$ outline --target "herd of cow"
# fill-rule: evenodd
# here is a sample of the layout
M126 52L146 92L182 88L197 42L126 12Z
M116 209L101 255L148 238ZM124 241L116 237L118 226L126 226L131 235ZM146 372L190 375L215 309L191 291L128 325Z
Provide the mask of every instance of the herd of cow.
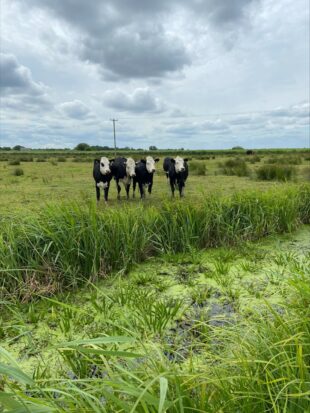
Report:
M135 161L131 158L118 157L118 158L109 160L106 156L94 160L93 175L95 182L97 202L100 200L100 187L104 192L104 199L108 202L108 194L111 180L114 178L116 182L118 197L120 200L120 193L121 189L120 182L124 185L128 199L131 182L133 183L133 197L135 197L136 186L138 183L141 199L145 197L145 189L147 186L149 194L151 194L156 164L159 160L158 158L155 159L149 155L146 158L139 161ZM177 187L181 198L184 194L184 189L186 180L188 176L188 160L178 156L175 158L166 157L163 163L163 167L170 184L172 197Z

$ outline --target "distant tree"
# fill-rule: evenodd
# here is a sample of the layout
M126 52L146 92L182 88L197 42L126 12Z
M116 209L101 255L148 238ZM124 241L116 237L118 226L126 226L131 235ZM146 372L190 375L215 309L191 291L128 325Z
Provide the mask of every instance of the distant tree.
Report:
M150 152L151 151L157 151L158 149L156 146L152 145L149 147Z
M231 148L233 149L231 150L244 150L244 148L240 146L236 146Z
M10 151L11 149L11 147L0 147L0 150L5 151Z
M80 143L73 149L80 151L86 151L90 149L90 146L86 143Z
M19 151L26 148L22 147L24 146L18 145L16 145L12 148L14 149L12 150Z

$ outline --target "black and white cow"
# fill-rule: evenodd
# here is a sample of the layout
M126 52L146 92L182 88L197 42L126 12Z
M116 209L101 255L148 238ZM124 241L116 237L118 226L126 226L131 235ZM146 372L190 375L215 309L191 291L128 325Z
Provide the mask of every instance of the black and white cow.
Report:
M133 179L133 197L135 197L135 191L137 182L138 183L141 199L145 197L145 186L148 186L148 192L150 195L152 191L153 181L153 176L155 172L155 165L159 160L159 158L154 159L150 156L146 156L146 160L142 159L136 163L135 171L137 175Z
M97 201L101 200L100 199L100 188L104 189L104 198L107 203L108 199L108 194L109 190L110 182L112 178L111 165L114 160L110 160L105 157L101 157L101 160L95 158L93 168L93 177L95 181L96 195Z
M120 195L121 187L119 184L120 180L123 183L126 191L127 198L129 198L129 192L131 180L135 175L135 161L131 158L126 158L120 157L116 158L111 166L112 174L116 182L117 191L118 193L117 198L120 199Z
M167 177L169 179L172 195L173 197L176 186L177 186L179 190L180 197L184 196L184 191L185 183L189 173L188 171L188 167L187 163L188 159L184 159L178 156L175 158L165 158L164 160L163 167Z

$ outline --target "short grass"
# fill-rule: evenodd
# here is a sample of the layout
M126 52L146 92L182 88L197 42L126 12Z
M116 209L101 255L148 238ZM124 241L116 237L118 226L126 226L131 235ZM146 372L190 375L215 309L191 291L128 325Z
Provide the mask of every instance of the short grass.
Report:
M1 402L5 412L119 412L160 413L199 412L273 412L304 413L310 409L309 369L310 332L309 328L310 288L309 260L310 254L310 227L305 226L297 232L290 235L273 237L254 243L247 242L235 248L219 248L180 254L168 254L136 266L127 274L115 273L113 277L79 291L47 298L40 298L28 304L1 302L0 348Z

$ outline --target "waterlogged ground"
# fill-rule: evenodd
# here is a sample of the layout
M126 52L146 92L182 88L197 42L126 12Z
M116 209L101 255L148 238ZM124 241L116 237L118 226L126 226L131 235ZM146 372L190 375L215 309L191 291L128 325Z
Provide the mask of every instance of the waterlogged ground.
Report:
M296 272L301 272L310 278L310 226L305 226L294 234L269 238L255 243L246 243L237 248L222 248L152 259L134 268L127 274L118 274L84 290L31 303L2 303L0 335L2 346L12 354L24 371L31 375L76 380L83 367L85 377L100 377L94 361L79 365L77 359L73 362L63 349L68 347L71 340L95 338L101 336L130 336L136 341L131 349L127 342L117 348L135 351L132 363L143 363L146 357L156 357L179 366L191 363L203 363L206 352L216 355L230 344L221 339L221 331L241 325L250 319L257 320L258 325L266 310L266 306L281 317L284 312L288 298L288 288L290 281Z

